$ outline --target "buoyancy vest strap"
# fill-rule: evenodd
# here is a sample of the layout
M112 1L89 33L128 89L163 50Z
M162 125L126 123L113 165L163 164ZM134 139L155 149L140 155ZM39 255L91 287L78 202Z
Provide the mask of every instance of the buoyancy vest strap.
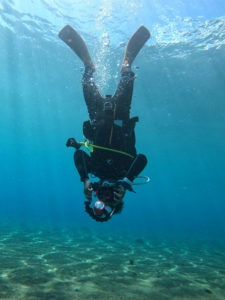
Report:
M111 145L112 141L113 131L114 127L114 123L113 123L111 129L109 141L109 145ZM116 112L116 103L114 106L113 117L113 121L115 120Z
M83 142L79 142L80 145L84 145L88 151L92 153L94 151L94 147L95 148L99 149L113 152L128 156L128 157L133 158L134 158L134 156L126 152L118 150L111 148L109 148L97 145L91 144L87 141Z

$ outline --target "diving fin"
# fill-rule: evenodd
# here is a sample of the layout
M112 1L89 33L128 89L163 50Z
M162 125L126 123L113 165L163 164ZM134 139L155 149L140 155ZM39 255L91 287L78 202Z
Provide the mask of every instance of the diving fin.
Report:
M77 31L73 29L70 25L67 25L63 28L62 28L58 35L77 55L82 61L83 62L85 66L87 66L91 67L92 70L95 71L95 67L93 63L86 45L84 41L81 36L77 33Z
M123 72L126 66L131 66L132 62L133 62L137 55L144 45L147 40L149 39L151 35L149 31L146 27L142 26L132 35L132 36L128 42L125 52L124 58L121 70L121 72Z

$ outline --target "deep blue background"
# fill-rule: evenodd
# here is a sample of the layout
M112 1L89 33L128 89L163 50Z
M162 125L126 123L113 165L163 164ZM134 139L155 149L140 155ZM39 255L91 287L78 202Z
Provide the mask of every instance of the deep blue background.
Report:
M217 234L223 236L225 229L225 178L224 174L225 166L225 102L225 5L223 1L201 1L197 4L184 1L158 2L152 1L104 1L93 4L67 0L62 3L58 1L37 1L28 5L17 1L0 1L0 21L0 144L0 215L2 219L40 223L69 224L140 233L202 234L213 237ZM135 61L134 68L137 75L132 106L132 115L138 115L140 119L136 129L137 137L137 149L148 156L149 164L143 173L151 177L151 184L136 188L137 194L127 194L124 211L106 224L97 224L84 213L83 202L83 188L73 164L73 151L65 147L66 138L73 136L82 141L82 122L88 118L81 88L82 64L72 51L58 39L57 32L68 22L81 33L87 43L97 68L96 80L102 93L113 93L119 80L119 71L126 43L133 32L142 24L146 25L152 33L152 37Z

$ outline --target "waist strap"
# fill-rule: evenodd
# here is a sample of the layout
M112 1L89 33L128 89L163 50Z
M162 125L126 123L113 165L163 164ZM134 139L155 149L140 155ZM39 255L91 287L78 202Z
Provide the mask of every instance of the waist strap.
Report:
M94 148L101 149L99 150L104 150L113 152L123 155L125 155L131 158L134 158L134 156L126 152L118 150L111 148L109 148L97 145L91 144L87 141L83 142L79 142L80 145L84 145L88 151L92 153L94 150Z

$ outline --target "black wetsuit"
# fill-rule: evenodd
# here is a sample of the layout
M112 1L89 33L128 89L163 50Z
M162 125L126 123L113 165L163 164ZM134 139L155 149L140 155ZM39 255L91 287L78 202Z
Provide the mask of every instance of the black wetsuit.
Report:
M134 157L132 158L124 154L116 153L111 151L94 148L94 152L89 155L85 152L81 150L77 150L74 155L74 159L75 165L80 175L82 181L88 178L88 173L93 174L103 180L108 179L117 180L126 177L132 181L144 168L147 162L146 157L141 154L137 155L135 145L135 134L134 130L138 117L130 119L130 109L132 97L134 80L134 73L130 70L125 70L122 74L118 87L113 97L110 96L102 97L93 79L93 73L90 68L86 68L82 81L84 97L89 113L90 121L84 122L83 128L84 136L95 145L118 150L128 153Z

